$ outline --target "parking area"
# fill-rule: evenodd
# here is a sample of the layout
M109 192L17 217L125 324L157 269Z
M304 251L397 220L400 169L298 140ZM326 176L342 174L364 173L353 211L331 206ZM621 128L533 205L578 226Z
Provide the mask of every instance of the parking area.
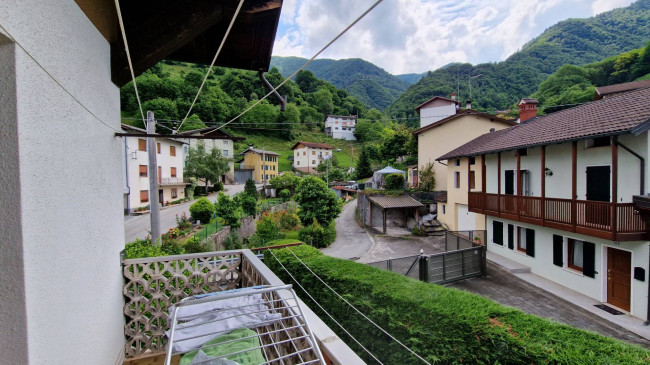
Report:
M407 230L396 228L391 228L388 235L373 235L374 242L369 250L364 254L360 258L357 262L364 263L368 263L390 259L418 255L422 252L427 255L444 252L445 240L445 236L434 236L424 237L414 236Z

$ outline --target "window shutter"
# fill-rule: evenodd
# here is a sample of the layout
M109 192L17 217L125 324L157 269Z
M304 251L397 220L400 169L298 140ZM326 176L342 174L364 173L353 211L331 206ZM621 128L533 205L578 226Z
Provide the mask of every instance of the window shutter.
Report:
M509 224L508 227L508 248L512 250L514 249L514 226L511 224Z
M563 255L564 257L563 248L564 248L563 243L563 237L558 235L553 235L553 263L554 265L562 267L563 265Z
M493 241L494 243L499 245L503 245L503 222L493 221Z
M583 275L593 278L595 277L595 244L590 242L583 242Z
M526 254L529 256L534 257L535 255L535 231L531 229L526 229Z

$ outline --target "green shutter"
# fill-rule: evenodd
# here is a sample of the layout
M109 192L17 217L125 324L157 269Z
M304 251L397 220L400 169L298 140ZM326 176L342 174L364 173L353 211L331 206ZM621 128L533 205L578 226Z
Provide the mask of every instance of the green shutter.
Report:
M554 265L562 267L563 265L563 258L564 254L563 252L564 248L563 241L564 240L562 236L557 235L553 235L553 263Z
M535 231L531 229L526 229L526 254L529 256L534 257L535 255Z
M512 250L514 250L514 225L510 224L508 226L508 248Z
M503 222L493 221L493 241L494 243L499 245L503 245Z
M595 277L595 244L590 242L583 242L583 275L593 278Z

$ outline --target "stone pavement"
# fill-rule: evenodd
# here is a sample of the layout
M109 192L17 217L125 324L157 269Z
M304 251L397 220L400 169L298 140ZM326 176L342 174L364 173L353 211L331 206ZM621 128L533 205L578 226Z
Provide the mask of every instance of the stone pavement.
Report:
M372 247L356 262L364 263L368 263L391 259L400 258L410 256L419 255L421 249L425 255L444 252L445 236L439 236L421 237L411 235L409 231L404 230L402 235L396 234L392 236L374 235L373 239L374 241ZM390 231L393 233L398 231Z
M488 276L469 279L449 284L447 286L465 290L491 299L499 303L517 308L525 312L604 335L624 340L628 342L641 345L645 347L650 347L650 341L607 320L521 279L488 260L487 265Z
M325 255L339 258L356 260L371 248L372 242L370 235L357 223L355 216L356 200L351 200L344 205L343 210L339 217L335 219L337 235L335 241L328 247L321 250Z

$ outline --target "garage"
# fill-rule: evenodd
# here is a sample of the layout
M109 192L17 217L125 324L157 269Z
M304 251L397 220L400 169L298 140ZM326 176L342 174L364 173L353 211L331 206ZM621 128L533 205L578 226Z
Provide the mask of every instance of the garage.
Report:
M469 212L467 205L457 204L457 231L464 231L475 230L477 229L476 224L476 214L472 212Z

